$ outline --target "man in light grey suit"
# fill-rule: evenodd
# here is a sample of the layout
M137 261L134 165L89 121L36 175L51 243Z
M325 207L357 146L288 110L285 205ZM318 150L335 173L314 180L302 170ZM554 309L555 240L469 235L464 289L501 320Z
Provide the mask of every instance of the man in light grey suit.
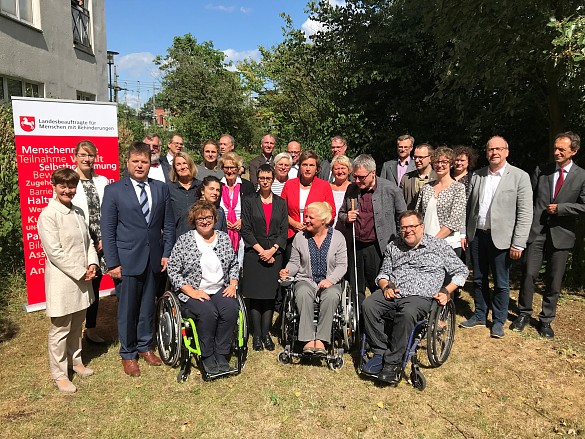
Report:
M477 171L472 177L470 182L471 190L468 203L467 241L471 243L470 247L473 267L475 313L472 317L459 325L463 328L486 326L489 303L491 303L493 323L490 336L501 339L504 335L503 327L507 318L509 299L509 270L512 260L520 259L528 238L533 211L530 179L527 173L507 163L509 151L507 142L501 136L494 136L487 143L487 158L490 165ZM490 295L489 282L490 267L494 281L493 297Z
M544 257L547 262L546 266L545 287L543 292L542 311L538 316L540 321L538 332L543 338L554 338L554 333L550 322L555 318L557 302L559 297L569 251L574 247L578 216L585 216L585 170L574 163L572 159L580 148L580 137L571 131L556 135L554 142L554 154L555 162L536 169L532 179L532 185L534 193L534 213L526 250L523 256L523 274L518 304L519 315L509 328L516 331L522 331L529 322L533 310L532 306L536 280Z
M399 186L403 176L408 172L415 170L415 165L414 161L411 157L410 154L414 146L414 138L408 134L400 136L397 140L397 149L398 159L386 161L383 165L381 170L380 177L394 182Z
M354 182L347 189L344 200L339 212L337 228L347 236L351 236L352 222L355 226L358 292L364 295L366 286L373 292L377 288L376 280L382 261L383 253L390 241L399 236L397 227L400 214L406 210L406 204L397 186L391 181L376 176L376 164L371 155L363 154L355 158L353 172ZM350 269L350 280L355 286L355 273ZM353 252L349 255L353 260Z

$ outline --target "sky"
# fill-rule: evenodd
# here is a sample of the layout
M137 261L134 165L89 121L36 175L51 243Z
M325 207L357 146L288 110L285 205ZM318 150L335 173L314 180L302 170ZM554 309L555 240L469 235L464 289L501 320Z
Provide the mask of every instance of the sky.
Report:
M273 47L282 41L284 21L279 14L283 12L291 16L294 27L303 30L308 37L320 29L320 24L308 18L305 0L257 0L253 1L237 0L208 1L204 0L105 0L107 50L119 52L114 60L117 70L119 86L128 89L119 93L119 102L138 107L145 103L155 90L160 90L160 73L152 61L156 55L165 55L175 36L180 36L191 33L198 42L211 41L215 49L223 51L227 60L235 62L248 58L260 60L259 46ZM343 4L343 0L326 0L335 5Z

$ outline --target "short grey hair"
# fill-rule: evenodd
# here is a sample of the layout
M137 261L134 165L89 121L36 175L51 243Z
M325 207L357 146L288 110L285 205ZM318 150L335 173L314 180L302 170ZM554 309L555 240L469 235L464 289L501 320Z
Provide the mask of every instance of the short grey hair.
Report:
M289 153L285 152L281 152L275 156L273 163L275 165L283 159L285 159L289 160L289 163L291 167L293 162L292 157Z
M353 168L355 169L359 167L363 168L369 173L376 170L376 163L372 156L368 154L362 154L358 156L357 156L355 160L354 159Z

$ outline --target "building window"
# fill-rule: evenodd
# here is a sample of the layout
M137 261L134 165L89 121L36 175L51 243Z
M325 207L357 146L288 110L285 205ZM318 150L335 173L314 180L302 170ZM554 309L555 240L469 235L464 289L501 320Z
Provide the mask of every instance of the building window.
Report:
M96 96L93 94L77 91L77 100L84 101L94 101L96 100Z
M29 81L12 78L0 77L0 100L6 100L13 96L39 97L43 97L43 88L42 84L29 82Z
M33 0L0 0L0 11L5 14L24 22L33 25L34 23L33 4Z
M85 0L71 0L73 35L74 43L82 46L91 49L91 40L90 17L89 10L85 8Z

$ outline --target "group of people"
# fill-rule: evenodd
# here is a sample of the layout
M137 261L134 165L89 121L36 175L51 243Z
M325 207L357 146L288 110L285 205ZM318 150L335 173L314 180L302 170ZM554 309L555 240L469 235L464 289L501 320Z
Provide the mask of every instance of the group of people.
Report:
M279 280L294 276L296 305L300 314L299 339L306 354L323 354L330 342L332 318L341 298L340 282L345 276L358 290L367 339L374 355L363 369L391 385L399 381L399 362L414 324L429 310L433 299L445 304L452 293L466 282L469 261L473 267L475 313L459 326L468 329L488 325L488 312L492 309L491 337L503 338L509 299L509 270L511 261L522 258L523 278L519 302L520 313L510 329L522 331L530 320L535 281L544 256L549 264L538 333L549 339L568 253L575 243L575 220L585 212L585 172L571 160L580 147L579 135L569 132L558 134L554 142L555 163L537 170L531 182L527 173L507 163L509 147L504 138L494 135L486 145L487 166L474 172L478 152L466 146L434 148L425 142L416 146L410 134L397 138L398 159L385 162L378 175L376 161L367 153L350 160L345 139L338 135L331 139L332 159L324 160L295 141L274 157L275 136L263 135L260 154L246 165L234 149L234 138L227 134L201 143L202 163L198 166L184 149L182 136L170 136L167 155L161 156L161 137L151 133L129 147L125 178L109 185L92 171L97 149L91 142L80 142L75 150L76 170L58 169L52 176L55 197L39 217L39 232L47 257L47 311L52 323L49 333L49 354L52 376L61 392L76 391L67 374L68 368L85 377L94 372L81 364L81 328L86 318L86 338L97 343L103 341L95 329L99 282L104 272L112 276L117 290L120 354L125 374L140 376L139 357L153 367L162 364L152 348L155 302L168 281L176 292L186 316L196 319L204 366L210 374L229 370L228 358L237 311L236 288L246 300L253 330L252 349L276 349L269 332L282 297ZM313 327L313 300L320 295L320 314L316 331ZM493 293L489 288L488 277L490 269L494 280ZM392 332L384 331L390 319ZM248 167L249 180L242 177Z

